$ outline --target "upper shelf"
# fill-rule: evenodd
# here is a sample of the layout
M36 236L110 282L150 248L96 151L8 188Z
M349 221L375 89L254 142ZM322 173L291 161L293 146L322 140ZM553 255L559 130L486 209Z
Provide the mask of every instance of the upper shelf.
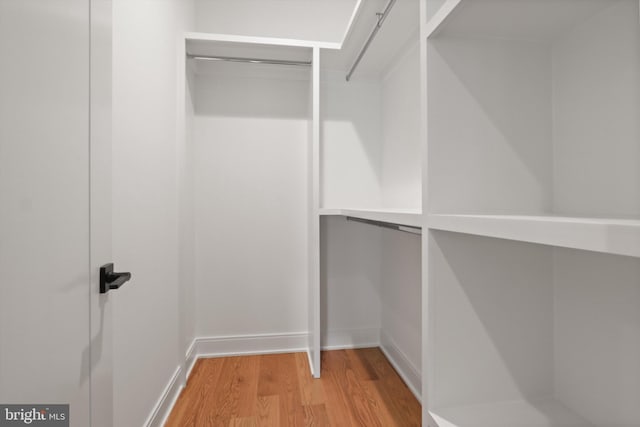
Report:
M630 219L588 218L556 216L494 215L454 215L432 214L428 216L427 223L430 229L455 232L534 243L636 257L640 257L640 220Z
M216 75L220 74L234 76L257 73L264 77L268 76L281 77L285 75L289 78L298 79L308 79L310 67L305 66L312 63L314 42L297 40L204 33L186 33L185 38L187 55L192 57L219 58L228 58L224 61L214 60L201 60L193 61L192 69L198 75ZM277 63L281 66L275 67L259 62L267 60L266 64Z
M239 36L219 34L199 33L187 33L185 36L187 53L191 55L236 57L272 60L301 61L310 61L312 57L312 47L306 42L294 40Z
M442 36L475 37L545 42L550 40L605 8L621 0L559 0L551 1L529 0L447 0L426 24L424 31L426 37Z
M340 216L345 216L399 225L403 225L413 227L422 228L422 212L418 209L320 209L320 215L323 216L335 215Z
M197 32L186 32L185 37L188 44L191 42L228 43L238 46L243 45L250 46L248 45L274 46L280 46L286 48L298 47L299 48L313 48L315 47L327 49L341 49L340 43L312 41L295 39L249 36L226 34L207 33Z

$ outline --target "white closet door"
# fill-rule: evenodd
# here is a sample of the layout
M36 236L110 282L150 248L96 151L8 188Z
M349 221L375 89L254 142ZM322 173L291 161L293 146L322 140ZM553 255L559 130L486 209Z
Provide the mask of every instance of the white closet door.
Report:
M103 312L96 315L101 321L99 333L92 333L91 305L104 307L105 300L100 301L96 280L99 261L90 259L91 248L109 239L109 229L99 226L102 234L91 244L90 191L92 123L108 133L101 138L101 144L109 145L108 105L101 120L91 121L90 43L91 0L0 0L0 204L0 404L22 404L26 412L32 405L70 404L70 425L76 427L109 425L110 410L107 402L98 422L91 423L90 385L92 369L99 366L103 382L93 384L96 398L109 395L110 371L105 362L110 349L105 338L109 317ZM110 97L109 89L102 88L101 96ZM100 179L109 182L109 168ZM102 81L108 81L108 71L104 71ZM5 411L1 411L0 420L6 418ZM100 256L108 256L108 251L102 250ZM106 2L103 11L109 12Z

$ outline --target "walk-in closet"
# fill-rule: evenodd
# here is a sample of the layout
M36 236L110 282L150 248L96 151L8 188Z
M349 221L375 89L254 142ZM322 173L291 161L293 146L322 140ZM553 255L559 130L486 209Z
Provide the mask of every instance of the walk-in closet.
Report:
M45 413L68 417L70 427L159 427L221 425L432 427L640 427L640 0L0 0L0 407L0 425Z
M196 337L237 337L260 336L282 346L308 349L313 376L321 376L320 349L381 347L418 399L421 393L421 188L419 20L419 1L371 1L363 4L345 46L272 39L189 32L185 44L185 130L192 157L195 275ZM296 331L300 324L308 325L308 331ZM214 343L211 352L220 352Z

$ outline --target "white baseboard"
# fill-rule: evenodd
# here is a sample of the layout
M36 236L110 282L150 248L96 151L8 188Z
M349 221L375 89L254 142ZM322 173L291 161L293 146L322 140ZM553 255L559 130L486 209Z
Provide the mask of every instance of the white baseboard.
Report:
M242 355L271 354L307 351L308 339L308 333L303 333L269 334L236 336L214 337L195 338L195 358L203 358L233 356Z
M182 368L180 365L174 373L164 390L160 398L144 425L146 427L160 427L164 425L172 410L183 387L181 378L182 376Z
M412 392L418 401L422 403L421 390L422 381L421 374L396 344L391 337L381 332L381 343L380 347L382 351L408 387Z
M186 379L185 384L189 378L192 372L194 366L197 360L196 343L197 339L194 339L188 349L185 356L185 361Z
M328 330L321 338L321 348L324 350L351 349L357 348L378 347L380 346L380 328L362 328L358 329Z

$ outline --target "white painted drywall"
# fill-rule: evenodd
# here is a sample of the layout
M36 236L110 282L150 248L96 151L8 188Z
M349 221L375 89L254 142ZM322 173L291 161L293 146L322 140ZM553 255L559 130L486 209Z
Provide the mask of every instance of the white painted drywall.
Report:
M554 334L555 390L556 396L564 404L597 426L627 426L638 425L640 418L640 409L637 403L640 399L640 317L640 261L636 258L600 254L584 251L554 248Z
M321 342L323 347L378 346L381 323L380 289L381 255L381 230L375 226L349 221L345 217L327 216L321 218L320 246L321 250L320 274L321 294Z
M393 208L421 208L421 155L422 145L420 139L420 89L419 43L416 39L407 49L384 77L382 81L382 117L383 139L382 172L382 206Z
M553 351L553 254L550 247L446 232L431 232L429 239L429 282L431 287L429 313L432 332L430 357L434 367L430 377L432 393L428 397L432 408L470 405L553 395L554 356Z
M196 16L197 20L196 27L197 31L204 32L294 39L331 42L342 42L358 0L196 0L197 10Z
M408 363L410 370L407 374L413 374L412 378L421 378L422 331L421 322L422 317L421 290L421 239L419 235L386 229L381 229L381 261L380 265L381 275L380 281L381 309L381 342L382 346L402 355L402 362ZM415 388L420 391L421 387L418 383Z
M197 309L196 336L203 337L273 334L306 333L308 328L307 305L308 279L307 262L307 153L309 81L302 79L289 79L285 75L260 78L260 67L253 64L234 64L238 71L227 74L198 76L196 80L195 101L195 209ZM242 73L248 68L256 73Z
M537 213L550 211L552 202L551 91L551 56L545 45L531 42L493 39L451 38L428 40L428 78L429 204L433 213Z
M3 59L0 68L0 225L0 402L7 404L70 403L72 410L71 427L89 426L90 305L89 233L89 2L84 0L47 0L43 1L0 1L0 54Z
M637 163L640 156L640 52L640 26L638 22L638 0L626 0L616 2L564 34L553 46L554 190L554 211L561 214L601 216L640 216L640 168Z
M178 154L184 150L177 137L177 112L184 109L184 97L178 102L177 71L179 66L184 66L184 56L178 56L189 10L187 1L114 0L113 11L113 253L117 271L132 271L132 281L113 294L114 312L114 425L129 426L144 424L177 367L184 362L184 351L180 337L179 290L180 228Z
M346 82L343 74L324 73L322 77L321 96L321 145L320 149L321 191L320 207L325 208L343 208L347 207L368 208L380 207L382 202L381 184L382 180L382 132L381 89L378 80L354 80Z

